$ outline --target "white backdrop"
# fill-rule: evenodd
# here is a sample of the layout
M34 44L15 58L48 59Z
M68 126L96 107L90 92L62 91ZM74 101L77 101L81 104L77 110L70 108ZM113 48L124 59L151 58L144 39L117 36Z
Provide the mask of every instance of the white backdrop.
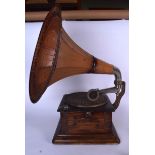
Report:
M108 155L128 155L128 101L129 103L128 94L128 35L128 20L119 20L115 21L63 21L63 26L66 31L75 42L81 47L93 55L116 66L121 70L123 79L126 83L126 92L121 101L121 103L117 110L113 114L113 122L122 143L114 145L55 145L51 143L52 138L56 129L59 118L59 114L57 111L58 106L64 94L79 91L87 91L93 88L106 88L112 86L114 80L113 76L105 75L88 74L69 77L57 82L48 88L41 98L37 104L33 105L30 100L28 90L29 76L32 59L34 53L35 47L38 37L42 23L26 23L25 38L25 58L26 85L25 114L26 136L26 155L36 155L40 154L45 155L87 155ZM111 100L114 100L113 95L111 95Z

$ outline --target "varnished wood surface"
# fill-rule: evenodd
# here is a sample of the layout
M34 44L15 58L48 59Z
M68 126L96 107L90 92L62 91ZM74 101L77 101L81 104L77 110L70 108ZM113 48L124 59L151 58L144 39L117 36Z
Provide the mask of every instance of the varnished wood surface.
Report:
M60 37L61 21L60 12L58 8L56 7L52 10L50 11L46 18L45 22L44 22L40 32L38 40L33 58L30 75L29 88L30 98L33 103L37 102L48 86L51 76L51 75L54 70L55 62L56 57L57 59L58 51L58 42ZM55 17L54 14L57 14Z
M99 133L97 134L107 133L111 131L112 124L111 119L112 121L112 115L111 113L101 112L90 112L91 116L87 116L87 113L83 112L70 112L66 113L62 113L61 116L63 120L61 121L66 124L61 124L64 126L66 126L66 131L63 132L66 134L94 134Z
M38 101L43 94L47 87L59 80L69 76L80 74L90 73L103 74L114 74L114 66L108 63L93 56L78 46L67 34L62 27L62 23L61 14L59 8L55 6L49 13L46 18L42 27L36 47L33 60L32 65L30 76L30 86L29 88L31 101L34 103ZM112 112L98 111L91 111L91 116L89 111L85 112L61 112L61 117L56 131L53 139L53 143L58 144L108 144L119 143L120 141L112 123Z
M69 104L69 102L64 105L64 98L63 98L59 106L58 110L60 113L60 119L56 130L52 141L55 144L111 144L120 143L120 141L112 122L112 110L111 112L107 111L103 111L104 106L103 108L102 106L96 111L89 111L87 107L84 112L82 108L78 109L77 107L78 111L75 110L70 107L69 107L65 110L63 109L64 106ZM107 104L111 104L109 101ZM60 107L62 107L62 108L61 110Z
M98 20L111 19L129 19L129 10L72 10L68 11L62 11L61 14L63 20L81 20L79 19L85 20L94 19ZM25 15L25 21L44 21L46 16L48 13L48 11L42 11L38 12L26 12Z
M111 130L109 132L105 132L104 134L104 132L100 133L96 132L97 133L90 133L84 134L80 133L74 134L66 133L62 133L62 129L63 127L61 123L61 120L60 120L57 127L55 134L52 140L52 143L57 144L119 144L120 142L120 140L118 136L114 126L112 122ZM89 130L92 130L92 128L89 128Z
M30 94L30 98L33 103L37 102L47 88L49 86L55 82L66 77L74 75L87 73L108 74L113 74L113 70L114 66L102 60L95 58L87 52L80 48L67 34L63 29L62 26L62 22L61 15L60 11L58 7L54 7L49 13L46 18L43 24L36 47L33 59L30 75L29 90Z

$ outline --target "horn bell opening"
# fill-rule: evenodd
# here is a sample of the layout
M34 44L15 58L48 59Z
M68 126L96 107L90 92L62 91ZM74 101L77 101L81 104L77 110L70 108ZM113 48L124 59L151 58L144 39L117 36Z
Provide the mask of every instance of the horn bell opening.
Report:
M55 7L51 9L46 18L41 29L34 54L32 64L30 73L29 86L29 93L32 103L36 103L40 98L47 88L52 75L55 69L57 58L59 50L60 36L60 31L62 26L61 13L59 8L57 7Z

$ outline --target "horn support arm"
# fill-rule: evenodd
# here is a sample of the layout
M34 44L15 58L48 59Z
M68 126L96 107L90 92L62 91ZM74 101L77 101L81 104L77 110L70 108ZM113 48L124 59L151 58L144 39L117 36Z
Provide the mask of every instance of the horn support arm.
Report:
M90 72L90 73L107 74L113 74L115 76L115 80L114 81L115 87L108 88L99 90L97 89L92 89L88 91L87 96L90 101L96 101L99 97L99 95L111 93L115 93L116 94L116 98L113 104L114 109L116 110L118 107L120 103L120 101L125 92L125 83L126 82L122 81L122 78L120 70L116 67L105 62L100 60L93 57L93 63L92 68ZM102 65L102 70L101 68Z

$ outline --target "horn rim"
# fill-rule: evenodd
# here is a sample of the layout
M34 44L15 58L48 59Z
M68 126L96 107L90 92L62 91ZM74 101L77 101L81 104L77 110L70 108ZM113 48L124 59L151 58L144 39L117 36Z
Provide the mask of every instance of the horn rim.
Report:
M51 77L54 72L56 66L58 54L59 53L60 37L60 33L62 25L61 15L60 10L58 7L55 7L51 9L51 10L48 14L42 26L39 36L36 46L32 62L30 74L29 83L29 89L30 101L31 99L32 103L36 103L41 97L46 90L49 84ZM49 75L45 81L47 82L43 85L45 86L40 87L37 83L38 78L35 78L37 74L37 71L39 71L39 68L37 68L37 58L40 48L42 44L42 40L44 36L44 31L45 33L50 23L51 27L50 31L52 31L56 32L57 39L55 45L52 45L56 48L52 49L48 49L53 51L54 57L52 61L52 63L48 72L48 76ZM53 24L54 26L55 21L54 19L55 17L58 18L56 17L61 18L59 19L57 24L60 25L57 27L52 27ZM56 36L51 36L51 38L54 38ZM45 37L46 39L46 34Z

